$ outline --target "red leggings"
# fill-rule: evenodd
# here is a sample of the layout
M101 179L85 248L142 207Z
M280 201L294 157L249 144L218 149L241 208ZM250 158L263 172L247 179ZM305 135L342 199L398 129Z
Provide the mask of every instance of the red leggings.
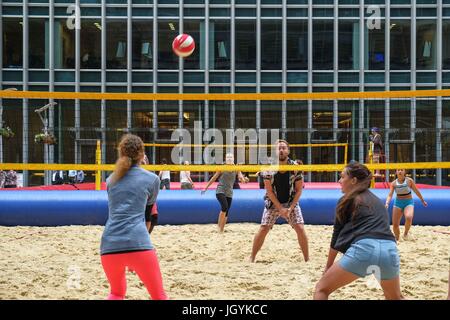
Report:
M126 292L126 267L135 271L146 287L150 295L153 300L167 300L168 298L164 290L157 256L155 250L147 250L143 251L139 251L126 253L110 254L102 255L101 258L102 266L110 284L110 293L107 299L110 300L121 300L125 298Z

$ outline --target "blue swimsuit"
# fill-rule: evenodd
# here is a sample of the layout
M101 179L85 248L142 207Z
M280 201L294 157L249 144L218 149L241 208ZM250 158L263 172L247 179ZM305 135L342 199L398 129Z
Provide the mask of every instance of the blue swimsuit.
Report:
M404 196L409 195L411 194L411 190L409 186L408 185L408 178L405 178L404 182L400 184L397 178L394 182L394 189L398 197L399 196ZM405 208L409 206L414 206L414 201L411 197L411 199L400 199L397 197L394 202L394 207L396 207L404 211Z

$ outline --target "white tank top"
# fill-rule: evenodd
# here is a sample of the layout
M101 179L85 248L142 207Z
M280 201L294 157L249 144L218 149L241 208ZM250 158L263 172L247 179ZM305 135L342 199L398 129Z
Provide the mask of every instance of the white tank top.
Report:
M190 172L188 171L180 171L180 182L183 183L190 183L190 180L188 179L190 176Z
M170 171L160 171L162 172L161 179L161 180L168 179L170 180Z
M405 178L405 179L403 183L399 183L398 179L395 180L395 186L394 186L396 194L402 196L411 194L411 190L408 184L408 178Z

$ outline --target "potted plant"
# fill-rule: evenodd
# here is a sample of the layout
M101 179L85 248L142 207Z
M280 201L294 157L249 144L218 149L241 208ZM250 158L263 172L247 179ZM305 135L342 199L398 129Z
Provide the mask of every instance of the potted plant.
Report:
M5 127L2 126L0 129L0 136L4 137L5 138L13 138L15 134L14 133L11 129L11 128L7 126Z
M34 139L35 141L35 143L42 143L51 145L56 144L56 139L53 134L49 133L38 133L40 134L36 134Z

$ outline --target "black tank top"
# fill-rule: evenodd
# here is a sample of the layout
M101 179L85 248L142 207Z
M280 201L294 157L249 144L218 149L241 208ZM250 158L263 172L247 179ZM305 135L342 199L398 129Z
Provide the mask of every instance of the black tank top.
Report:
M275 189L276 187L277 198L280 203L286 203L289 201L290 189L289 179L290 177L290 171L283 173L279 172L275 174L274 179Z

